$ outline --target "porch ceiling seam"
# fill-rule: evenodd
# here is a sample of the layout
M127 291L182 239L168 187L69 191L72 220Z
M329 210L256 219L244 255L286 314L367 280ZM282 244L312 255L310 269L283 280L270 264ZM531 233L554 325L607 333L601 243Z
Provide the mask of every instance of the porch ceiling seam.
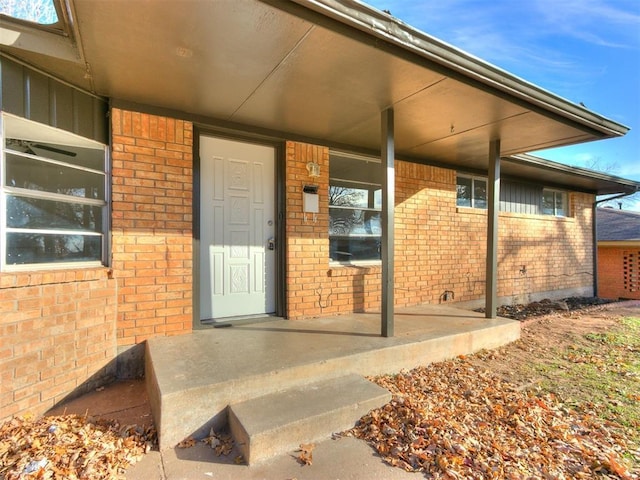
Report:
M567 100L495 66L420 31L391 16L365 4L353 2L341 2L334 0L292 0L297 4L356 29L366 34L383 40L418 56L485 85L536 106L574 123L611 137L625 135L630 128Z
M254 97L264 84L273 76L304 42L314 30L316 26L312 24L295 44L272 69L259 83L254 89L240 104L228 118L228 120L232 120L236 115L244 106L248 102Z

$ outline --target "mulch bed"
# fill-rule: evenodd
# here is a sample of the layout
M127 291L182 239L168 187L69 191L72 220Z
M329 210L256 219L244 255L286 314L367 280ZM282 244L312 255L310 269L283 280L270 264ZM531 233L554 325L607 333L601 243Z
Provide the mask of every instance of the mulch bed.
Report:
M525 320L530 318L552 314L585 309L590 307L602 305L615 302L616 301L594 297L571 297L555 301L548 299L544 299L538 302L534 302L527 304L502 305L496 310L499 316L516 320ZM474 311L485 313L485 308L478 308Z

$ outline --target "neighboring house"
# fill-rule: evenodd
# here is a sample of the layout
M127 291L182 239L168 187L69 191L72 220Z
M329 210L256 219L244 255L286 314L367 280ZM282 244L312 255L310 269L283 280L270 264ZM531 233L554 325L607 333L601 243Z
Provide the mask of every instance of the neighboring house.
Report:
M295 320L350 312L381 311L384 322L393 322L393 307L448 301L486 304L488 316L495 315L496 303L594 294L593 215L596 195L637 192L639 183L531 157L526 152L624 135L629 129L424 34L382 12L353 1L95 2L91 0L62 0L57 4L60 21L46 27L2 17L0 41L1 120L0 211L0 419L29 411L40 414L69 395L94 387L113 377L140 373L146 338L184 334L230 318L271 315Z
M598 208L596 218L598 267L597 274L598 296L603 298L620 299L640 299L640 213L608 208Z

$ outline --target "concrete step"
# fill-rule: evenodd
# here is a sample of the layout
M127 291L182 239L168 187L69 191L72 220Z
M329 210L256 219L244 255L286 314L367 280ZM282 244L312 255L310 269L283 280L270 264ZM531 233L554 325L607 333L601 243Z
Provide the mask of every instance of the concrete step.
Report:
M364 376L391 373L487 348L493 348L520 338L520 322L504 319L485 319L482 314L440 305L407 309L396 313L396 336L391 338L380 337L380 314L358 314L296 321L276 320L265 323L199 331L189 335L150 338L146 343L145 378L161 450L172 448L186 437L203 438L212 430L226 429L228 422L228 406L278 392L332 379L349 374Z
M379 407L390 401L391 395L387 390L355 374L345 376L290 389L231 405L229 409L229 425L231 432L247 463L254 464L270 457L298 448L301 443L309 443L330 437L332 433L342 431L353 427L359 418L371 410Z

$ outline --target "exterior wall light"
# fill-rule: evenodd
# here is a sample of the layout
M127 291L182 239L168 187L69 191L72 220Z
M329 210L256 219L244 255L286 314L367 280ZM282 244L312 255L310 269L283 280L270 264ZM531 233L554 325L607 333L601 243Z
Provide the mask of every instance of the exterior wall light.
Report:
M320 167L318 163L313 162L309 162L306 164L306 168L310 177L319 177L320 175Z

